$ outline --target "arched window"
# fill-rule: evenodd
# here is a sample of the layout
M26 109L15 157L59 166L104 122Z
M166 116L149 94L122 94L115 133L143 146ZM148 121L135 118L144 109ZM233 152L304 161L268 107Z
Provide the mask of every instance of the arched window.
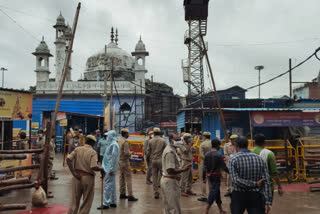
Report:
M138 58L137 62L141 67L143 64L143 59L142 58Z
M122 111L131 111L131 106L127 103L125 101L125 103L121 105L119 110Z

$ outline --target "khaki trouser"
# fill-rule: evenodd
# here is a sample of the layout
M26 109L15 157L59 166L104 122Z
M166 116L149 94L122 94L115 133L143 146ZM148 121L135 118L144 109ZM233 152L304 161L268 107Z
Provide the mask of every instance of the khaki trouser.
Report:
M155 195L159 195L159 193L158 189L160 184L159 182L161 178L162 174L162 163L161 159L154 159L156 160L152 160L152 171L153 185L154 193Z
M166 178L162 177L161 182L161 188L163 196L164 208L165 214L180 214L181 212L180 203L180 199L181 195L179 183L178 181L174 179Z
M74 177L72 179L72 197L70 207L68 213L69 214L89 214L92 204L94 197L94 189L95 177L93 176L81 176L81 179L79 180ZM80 203L81 198L83 195L83 202L80 208L79 213L78 211Z
M151 182L152 170L152 165L151 160L146 160L145 158L147 166L146 181L147 181Z
M120 174L119 178L120 188L120 194L122 195L126 195L126 189L127 187L128 196L132 196L133 195L132 188L132 180L130 164L129 160L120 160L119 163Z
M182 178L180 183L181 187L181 191L184 192L186 192L191 191L193 178L192 177L192 170L191 168L186 171L182 173Z

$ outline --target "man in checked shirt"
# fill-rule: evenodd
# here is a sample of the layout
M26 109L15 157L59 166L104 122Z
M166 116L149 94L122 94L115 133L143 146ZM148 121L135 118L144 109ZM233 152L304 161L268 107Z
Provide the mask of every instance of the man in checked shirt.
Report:
M228 166L232 182L233 189L231 199L231 210L232 214L243 214L246 209L249 214L268 214L271 212L272 198L269 177L267 168L265 163L262 158L248 150L248 141L246 137L241 137L236 140L236 149L237 153L229 159L229 163Z

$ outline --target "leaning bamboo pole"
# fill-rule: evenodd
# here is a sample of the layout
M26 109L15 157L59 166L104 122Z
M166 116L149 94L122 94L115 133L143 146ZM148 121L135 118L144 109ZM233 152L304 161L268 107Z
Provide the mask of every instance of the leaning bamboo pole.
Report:
M0 186L7 186L11 185L22 184L31 183L31 182L30 178L18 178L20 179L8 180L4 180L0 181Z
M40 165L38 164L33 164L35 165L27 166L14 167L8 168L1 168L0 170L0 174L4 174L5 173L18 171L31 169L35 169L40 167Z
M44 156L41 169L43 169L43 179L42 186L46 193L48 193L48 173L49 151L49 146L51 138L56 126L56 120L59 107L61 98L62 96L63 88L66 77L70 69L69 64L70 66L70 61L72 52L74 39L76 31L81 4L79 1L76 12L72 29L73 30L71 39L67 55L62 73L62 76L60 82L57 96L55 109L52 120L51 121L51 125L47 125L46 127L48 127L46 135L46 139L44 147L44 152L43 154Z
M23 160L27 158L27 155L21 154L0 154L0 161L3 160Z
M43 151L43 149L31 149L27 150L0 150L0 154L18 154L33 153L42 153Z
M20 184L8 186L2 187L0 187L0 193L12 190L24 189L31 188L32 188L36 185L33 183L29 184Z
M19 210L23 209L22 210L26 209L27 205L26 207L26 204L0 204L0 211L11 210Z

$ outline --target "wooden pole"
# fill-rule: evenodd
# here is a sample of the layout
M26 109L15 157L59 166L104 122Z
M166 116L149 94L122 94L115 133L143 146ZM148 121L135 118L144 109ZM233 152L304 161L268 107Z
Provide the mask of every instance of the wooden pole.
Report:
M104 179L101 175L101 214L103 214L103 199L104 185Z
M27 205L25 204L0 204L0 211L11 210L22 210L26 209Z
M23 160L27 158L27 155L19 154L18 155L14 154L0 154L0 161L3 160Z
M18 154L33 153L42 153L43 151L43 149L32 149L28 150L0 150L0 154Z
M228 137L226 126L224 116L221 107L220 99L216 89L215 83L211 66L208 55L206 46L202 35L200 35L201 41L202 41L203 49L206 59L209 70L210 75L212 84L213 86L214 91L214 95L216 99L216 104L218 108L219 117L222 129L223 129L224 135L227 143Z
M38 180L40 178L43 188L47 195L48 195L48 172L49 154L49 145L51 137L50 136L50 131L52 127L51 126L50 122L48 122L46 128L45 142L44 149L43 153L41 154L40 163L40 168L38 176Z
M31 183L31 182L30 178L18 178L20 179L10 180L4 180L0 181L0 186L6 186L18 184L22 184Z
M107 47L105 44L105 58L106 62L105 60L104 71L105 69L104 74L104 101L103 114L104 118L103 122L104 126L103 126L105 131L107 128L107 124L105 122L105 112L107 105L107 78L108 78L107 71ZM100 121L100 117L99 120ZM98 123L100 124L100 122Z
M29 146L28 144L29 147L27 148L31 149L31 145L32 137L31 139L32 131L32 121L30 118L29 123L29 138L28 142Z
M1 168L0 170L0 174L4 174L5 173L18 171L31 169L35 169L40 167L40 165L38 164L34 164L36 165L26 166L15 167L7 168Z
M114 82L113 77L114 59L112 56L111 64L110 81L111 82L110 97L110 108L109 115L110 115L109 119L110 129L114 129L113 118L113 86Z
M81 4L82 3L78 3L78 4L75 16L72 30L73 30L71 39L70 44L68 50L67 56L65 61L61 79L59 87L57 96L55 109L53 117L51 122L51 126L49 130L48 136L45 143L45 148L49 148L51 137L55 129L56 124L56 120L59 107L61 98L62 96L63 88L67 73L69 72L70 66L69 67L72 52L74 39L76 31ZM45 192L47 193L47 179L48 165L49 151L47 150L45 154L44 161L44 178L45 182L44 187Z
M289 95L291 99L293 98L292 95L292 60L293 59L289 58Z
M251 118L252 120L250 112L248 112L249 116L250 130L250 137L252 141L253 137L253 130L252 122Z
M24 189L31 188L32 188L36 185L33 183L29 184L21 184L8 186L4 187L0 187L0 193L3 192L9 191L12 190Z

